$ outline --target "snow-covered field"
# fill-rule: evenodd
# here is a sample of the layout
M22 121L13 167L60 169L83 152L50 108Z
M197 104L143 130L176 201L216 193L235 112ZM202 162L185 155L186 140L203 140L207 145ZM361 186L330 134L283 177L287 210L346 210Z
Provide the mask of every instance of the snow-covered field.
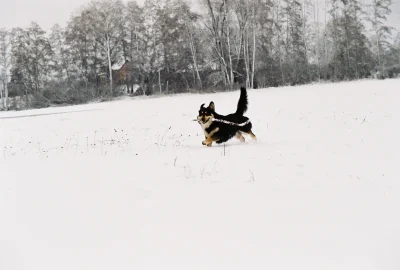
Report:
M333 84L249 90L249 110L246 115L251 118L258 141L247 140L243 144L234 138L225 145L206 147L200 143L204 138L198 122L193 122L201 103L215 102L217 111L223 114L235 111L239 91L202 95L183 95L143 99L139 98L80 106L0 113L0 269L4 270L199 269L305 269L400 270L400 79L380 81L367 81Z

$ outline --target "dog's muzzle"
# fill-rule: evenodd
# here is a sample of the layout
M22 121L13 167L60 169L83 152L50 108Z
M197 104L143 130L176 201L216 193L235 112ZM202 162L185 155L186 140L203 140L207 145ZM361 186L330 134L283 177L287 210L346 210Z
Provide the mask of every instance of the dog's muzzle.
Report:
M199 123L204 125L205 124L209 122L211 118L210 117L207 121L205 118L201 118L199 121Z

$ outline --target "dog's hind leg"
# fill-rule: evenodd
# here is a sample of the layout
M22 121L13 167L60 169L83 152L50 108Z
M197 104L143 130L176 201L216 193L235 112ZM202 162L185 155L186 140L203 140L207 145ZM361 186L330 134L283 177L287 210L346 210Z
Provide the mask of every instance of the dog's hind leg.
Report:
M253 140L257 140L257 139L256 135L251 131L253 130L250 130L245 132L243 131L240 132L245 133L249 135Z
M242 142L245 142L245 139L240 131L237 131L236 135L235 136L236 138Z
M257 140L257 137L256 136L252 131L251 129L248 133L252 138L253 140Z

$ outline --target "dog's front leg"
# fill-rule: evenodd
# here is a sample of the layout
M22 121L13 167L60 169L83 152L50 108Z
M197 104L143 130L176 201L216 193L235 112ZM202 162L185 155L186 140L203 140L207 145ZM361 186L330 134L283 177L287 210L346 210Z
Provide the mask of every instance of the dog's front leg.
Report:
M208 146L209 148L212 144L212 142L217 140L217 138L215 138L214 134L219 131L219 128L218 127L216 128L209 133L207 138L202 143L202 144Z
M207 139L202 142L202 144L207 146L210 147L212 146L213 141L215 141L217 140L213 137L208 137Z

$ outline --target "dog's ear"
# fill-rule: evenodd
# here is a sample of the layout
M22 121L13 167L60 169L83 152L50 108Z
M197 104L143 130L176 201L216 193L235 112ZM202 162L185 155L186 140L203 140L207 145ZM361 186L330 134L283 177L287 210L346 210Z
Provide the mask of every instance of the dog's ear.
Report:
M210 110L215 111L215 105L213 101L211 101L208 107L210 108L208 109L212 109Z
M204 103L200 106L200 110L202 110L204 107L205 103Z

